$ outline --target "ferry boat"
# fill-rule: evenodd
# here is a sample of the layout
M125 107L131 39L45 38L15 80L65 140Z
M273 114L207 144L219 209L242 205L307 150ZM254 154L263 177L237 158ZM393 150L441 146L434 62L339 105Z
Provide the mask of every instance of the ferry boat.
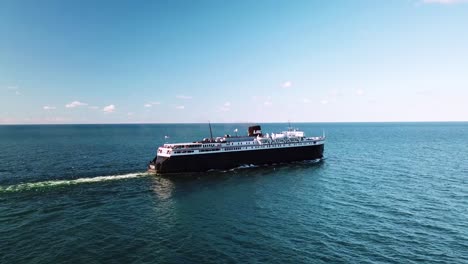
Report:
M148 171L160 174L172 173L195 172L202 172L210 170L224 170L249 165L259 165L280 163L309 160L319 160L323 158L325 139L325 135L313 137L306 137L304 132L296 129L290 128L286 131L279 133L263 134L259 125L249 126L247 136L237 136L226 135L214 138L212 136L199 141L188 143L165 144L157 149L157 155L148 165ZM210 136L212 134L210 124Z

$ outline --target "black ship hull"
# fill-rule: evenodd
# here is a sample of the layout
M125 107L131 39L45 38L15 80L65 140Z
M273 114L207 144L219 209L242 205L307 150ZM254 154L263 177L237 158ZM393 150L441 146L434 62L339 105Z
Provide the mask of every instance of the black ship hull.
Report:
M159 174L191 172L202 172L210 170L224 170L238 167L244 165L260 165L278 163L282 163L298 161L322 159L324 150L324 144L318 145L281 148L264 149L260 150L234 151L230 151L206 154L184 155L166 157L162 156L158 156L149 164L149 171L155 172Z

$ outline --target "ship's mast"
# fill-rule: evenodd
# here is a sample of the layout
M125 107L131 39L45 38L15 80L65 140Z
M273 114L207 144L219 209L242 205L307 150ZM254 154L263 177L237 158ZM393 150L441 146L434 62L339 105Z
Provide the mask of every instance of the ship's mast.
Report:
M212 142L213 141L212 130L210 121L209 120L209 124L210 136L210 142Z

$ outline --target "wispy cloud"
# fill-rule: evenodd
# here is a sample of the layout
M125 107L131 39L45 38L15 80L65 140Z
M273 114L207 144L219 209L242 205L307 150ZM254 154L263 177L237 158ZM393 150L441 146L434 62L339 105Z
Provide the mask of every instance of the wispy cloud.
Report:
M47 105L42 107L44 108L42 109L47 110L54 110L57 108L54 106L49 106Z
M225 102L222 107L219 108L220 111L225 112L230 111L230 109L231 103L229 102Z
M95 110L99 109L99 107L97 106L90 106L87 108Z
M18 121L14 118L10 118L6 117L8 118L0 118L0 124L8 124L17 122Z
M151 102L144 104L144 107L149 108L153 106L154 105L160 105L160 102Z
M263 96L253 96L251 97L257 106L258 105L263 104L265 106L271 106L273 104L270 96L267 97Z
M176 106L176 109L182 110L186 108L182 105L179 106Z
M422 3L431 4L451 4L464 3L468 3L468 0L422 0Z
M82 106L85 106L89 104L78 101L74 101L70 103L65 105L66 108L74 108Z
M47 123L64 122L70 121L70 119L62 117L48 117L43 120ZM41 123L43 122L38 122Z
M107 113L112 113L114 112L116 108L115 105L111 104L112 105L105 106L103 109L104 112Z
M319 102L324 105L325 105L329 103L329 101L325 99L323 99Z
M303 103L307 103L306 104L311 102L310 99L306 98L303 98L302 101Z
M281 87L284 88L288 88L292 87L293 83L290 81L286 81L282 83Z
M365 91L362 89L358 89L355 91L356 95L360 96L364 95Z
M186 100L192 99L192 96L181 95L177 95L176 98Z
M21 95L21 92L20 92L18 87L16 86L9 86L5 89L8 91L13 93L18 96Z

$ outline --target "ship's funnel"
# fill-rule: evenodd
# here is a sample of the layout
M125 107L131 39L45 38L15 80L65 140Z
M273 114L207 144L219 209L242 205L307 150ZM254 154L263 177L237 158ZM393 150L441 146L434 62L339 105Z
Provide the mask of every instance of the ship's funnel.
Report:
M248 136L262 136L261 127L262 126L256 125L254 126L250 126L248 129Z

